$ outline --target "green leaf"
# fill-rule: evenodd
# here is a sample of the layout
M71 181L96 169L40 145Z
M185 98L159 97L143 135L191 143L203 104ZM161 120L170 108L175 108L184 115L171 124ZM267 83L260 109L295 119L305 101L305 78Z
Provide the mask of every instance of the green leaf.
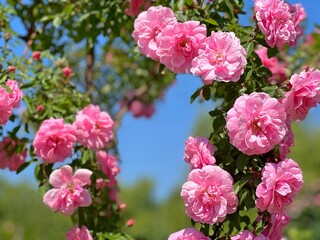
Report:
M176 18L179 20L177 21L186 22L188 20L187 16L183 14L185 13L182 11L177 11L175 12Z
M250 156L244 154L240 154L236 161L236 165L239 170L242 171L247 164L249 159L250 159Z
M232 5L229 0L225 0L225 3L232 17L233 19L234 17L234 9Z
M17 170L17 174L18 174L28 167L31 163L31 161L30 161L23 163Z
M191 95L190 100L191 105L198 96L199 96L202 89L203 88L200 88L198 89Z
M84 164L88 161L90 157L90 153L88 149L87 149L85 150L84 150L81 160L82 164Z
M219 23L213 19L204 19L203 21L215 26L219 26Z
M276 56L279 52L277 47L273 47L275 48L268 48L267 52L268 58L270 58Z
M205 85L202 90L202 95L205 100L209 100L211 96L211 90L210 86L206 85Z
M248 42L250 43L245 44L244 47L247 53L247 57L246 55L247 59L251 54L254 48L254 43L252 42Z
M235 194L239 194L238 193L245 184L254 177L253 174L247 174L243 176L239 181L234 184L234 190Z
M54 18L53 22L53 26L57 28L58 27L61 25L62 21L62 19L60 15L56 15Z

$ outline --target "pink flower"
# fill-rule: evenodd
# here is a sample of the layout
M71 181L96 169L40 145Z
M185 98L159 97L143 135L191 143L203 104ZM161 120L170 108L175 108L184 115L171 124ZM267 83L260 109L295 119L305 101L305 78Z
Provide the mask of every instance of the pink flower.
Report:
M134 23L134 28L133 35L134 39L137 43L139 49L142 54L155 60L159 60L159 56L156 53L161 38L161 34L164 27L177 21L172 10L170 8L159 6L154 7L150 7L147 11L140 13Z
M101 171L106 175L109 181L107 185L110 187L112 187L116 185L117 184L117 180L115 179L116 175L120 172L120 169L117 164L117 160L115 156L109 155L104 151L100 151L96 152L96 157L99 163Z
M247 63L246 57L246 53L245 49L241 46L240 41L233 32L220 32L212 32L210 37L208 37L205 49L199 49L199 56L197 56L193 59L192 64L191 72L196 76L200 76L205 84L212 84L213 81L220 81L229 82L227 81L237 82L240 78L244 71L244 68Z
M77 113L76 119L73 125L76 131L77 139L82 145L87 147L93 150L99 150L107 146L114 136L113 131L114 122L113 121L107 112L101 112L99 106L95 106L90 104L90 105L86 107L81 111Z
M41 57L41 53L38 51L36 51L32 53L32 58L36 61L40 61Z
M283 104L284 103L288 117L292 120L301 120L305 119L311 107L315 107L318 102L320 102L320 70L309 69L311 70L304 70L299 74L295 74L290 78L290 82L292 86L291 90L285 94L285 98L282 99Z
M260 234L266 237L271 240L281 240L283 236L283 229L290 221L290 219L288 215L283 211L283 212L271 214L271 217L269 226Z
M185 21L187 22L173 24L169 25L163 29L160 44L156 52L156 53L160 58L160 62L162 63L169 69L175 73L189 73L192 65L191 64L192 61L198 54L199 49L204 49L206 44L206 26L198 21Z
M74 130L71 124L64 124L63 119L56 119L50 118L49 120L45 120L41 125L36 135L33 143L34 149L35 154L44 161L48 163L63 162L67 157L71 157L73 146L76 142L76 138Z
M181 194L186 208L186 212L194 221L202 223L213 224L223 221L227 215L235 212L237 208L238 202L237 196L233 193L233 180L230 174L226 171L217 166L208 165L200 169L194 169L189 173L187 182L183 184Z
M9 73L14 73L16 71L16 67L14 66L9 66L7 70L8 70Z
M194 138L193 137L189 137L185 143L185 147L184 160L189 163L190 163L191 168L195 169L196 168L202 168L203 166L210 165L214 165L216 161L214 157L213 158L214 151L214 147L207 138L202 137L198 137Z
M264 211L266 210L271 213L280 213L284 207L292 203L297 193L302 187L303 183L302 176L302 172L298 164L291 159L287 159L278 163L267 163L262 171L262 182L257 186L256 193L257 196L256 207Z
M13 108L16 108L20 106L20 101L23 97L23 93L20 89L17 82L14 80L10 80L10 79L6 81L6 85L11 89L12 93L9 93L6 89L1 86L0 87L0 124L2 125L6 124L6 123L12 114L13 112Z
M291 46L296 44L297 40L303 35L303 30L300 25L303 20L305 19L306 15L304 10L300 4L291 5L285 1L279 0L255 0L254 5L255 17L258 23L258 25L263 34L265 34L267 44L271 47L278 46L276 47L281 48L285 45Z
M142 117L150 118L154 113L155 111L154 105L152 104L148 104L143 102L139 100L135 100L130 104L129 109L133 115L133 116L137 118Z
M260 58L262 62L262 65L270 70L273 76L268 79L271 84L275 84L284 82L287 78L286 73L286 69L284 65L280 62L279 62L277 58L275 57L268 58L267 51L268 49L264 47L261 46L255 51L258 55Z
M93 240L93 238L90 233L86 226L83 225L80 229L77 225L66 233L66 239L69 240Z
M0 168L4 169L4 168L8 167L10 171L15 171L25 162L27 154L27 149L24 149L22 152L18 153L17 150L20 144L20 141L14 141L16 140L9 138L11 137L5 137L1 143L0 141Z
M131 227L135 224L135 220L133 219L129 219L126 224L127 227Z
M231 240L255 240L255 238L254 234L248 231L249 230L244 230L242 233L235 236L231 237Z
M72 215L77 207L83 207L90 206L92 201L90 194L88 190L83 188L86 185L90 185L91 183L90 176L91 178L92 172L87 169L78 169L73 176L72 173L72 169L69 165L65 165L59 169L52 172L49 178L49 182L54 188L46 192L43 198L43 202L50 207L55 211L59 211L66 215Z
M229 132L228 133L230 139L230 143L240 150L242 152L248 155L261 154L266 153L274 148L277 144L281 143L287 132L286 123L286 114L283 105L276 99L271 97L265 93L258 93L254 92L253 94L240 96L235 102L233 107L228 111L226 120L227 122L226 126Z
M67 77L69 77L71 75L72 71L69 67L64 67L62 71L64 76Z
M185 228L187 229L183 229L177 232L173 233L169 236L168 240L210 240L210 238L206 236L201 232L193 228Z
M124 203L120 203L122 204L118 204L120 205L118 206L120 210L122 210L126 209L127 205Z
M127 9L125 11L126 14L132 17L136 17L141 11L141 7L144 10L148 9L151 5L151 2L150 2L146 0L130 0L130 7Z
M291 123L290 119L287 119L286 123L287 129L287 133L280 144L279 145L279 150L281 159L284 160L286 157L289 152L290 154L290 149L293 145L294 147L294 136L291 127Z
M38 105L36 111L40 113L41 112L45 109L44 105L43 104L39 104L41 105Z

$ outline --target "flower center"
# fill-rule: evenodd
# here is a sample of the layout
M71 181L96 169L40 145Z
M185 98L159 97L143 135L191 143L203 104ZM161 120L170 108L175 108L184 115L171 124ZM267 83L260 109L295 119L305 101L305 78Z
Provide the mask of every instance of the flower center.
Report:
M254 119L251 123L250 125L252 129L256 132L262 131L261 130L261 123L258 119Z
M213 63L214 65L217 64L221 63L223 60L223 56L222 52L218 51L213 51L209 53L209 59L212 65Z
M221 193L219 189L215 186L209 186L206 190L203 196L203 199L204 203L210 204L215 202L219 202L221 197Z

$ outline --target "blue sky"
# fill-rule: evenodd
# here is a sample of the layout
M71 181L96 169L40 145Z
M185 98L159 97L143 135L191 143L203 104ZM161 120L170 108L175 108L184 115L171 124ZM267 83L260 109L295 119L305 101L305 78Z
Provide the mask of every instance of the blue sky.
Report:
M118 133L119 143L119 148L122 162L121 167L122 169L119 178L121 185L131 185L140 179L147 177L153 179L155 183L155 187L154 196L156 200L161 200L168 196L173 189L179 188L186 179L188 168L187 164L183 161L184 143L188 136L190 136L199 115L204 114L213 109L214 103L210 101L203 104L193 103L191 105L189 100L192 93L202 84L199 78L186 75L178 75L176 83L169 88L164 98L156 104L156 114L150 119L135 119L129 114L125 115L120 129ZM308 14L307 29L309 33L313 28L314 23L320 24L319 9L314 1L306 0L304 1L288 1L291 3L301 2ZM0 174L12 182L28 181L35 186L35 181L33 175L33 168L31 167L19 175L6 171L0 170ZM319 127L319 109L313 109L306 121L314 126ZM251 15L249 14L241 20L245 25L249 22ZM253 1L247 0L246 10L249 12ZM17 27L20 27L18 22L11 23Z

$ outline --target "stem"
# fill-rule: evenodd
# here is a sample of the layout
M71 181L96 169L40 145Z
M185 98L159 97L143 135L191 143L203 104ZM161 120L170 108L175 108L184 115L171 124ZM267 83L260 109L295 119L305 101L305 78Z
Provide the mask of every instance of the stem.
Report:
M94 86L93 87L94 73L94 63L95 59L94 50L94 44L93 46L89 48L86 54L85 58L86 64L85 81L88 95L91 96L93 92Z

